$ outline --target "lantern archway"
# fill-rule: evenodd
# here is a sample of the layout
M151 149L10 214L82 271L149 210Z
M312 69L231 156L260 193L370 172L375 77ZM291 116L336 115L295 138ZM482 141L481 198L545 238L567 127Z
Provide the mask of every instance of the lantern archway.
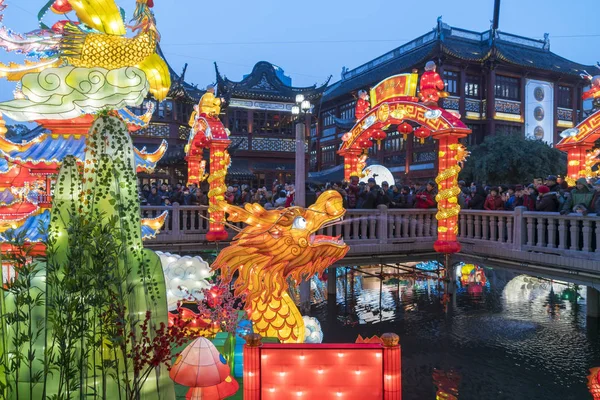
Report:
M455 115L431 102L426 104L420 103L415 95L418 76L414 73L393 76L384 80L371 90L371 99L372 107L363 117L359 119L351 130L344 135L338 154L344 157L344 165L345 179L349 181L352 176L360 176L365 160L364 155L372 145L372 140L379 141L385 139L385 131L391 124L406 128L407 121L421 125L413 131L418 138L431 137L439 142L438 157L438 175L436 179L439 191L437 196L438 210L436 217L438 221L438 238L434 247L437 252L454 253L460 251L460 245L456 240L458 215L460 208L457 203L457 196L460 191L457 185L457 178L460 168L458 164L464 160L468 153L458 140L470 134L471 130ZM409 134L408 130L404 130L400 133Z
M207 241L221 241L229 239L224 227L224 212L213 209L217 202L224 200L224 193L226 192L225 179L230 162L230 158L227 149L230 143L227 131L218 118L202 113L195 117L191 133L186 146L186 160L188 164L188 185L194 183L199 186L201 181L206 178L205 171L206 161L202 159L203 149L208 148L210 153L209 158L210 174L207 179L210 189L208 193L209 201L209 231L206 236Z
M593 151L594 144L600 137L600 110L598 110L576 126L575 128L567 129L560 135L564 136L556 146L556 148L567 153L568 157L567 172L567 177L566 179L570 186L574 186L577 179L581 177L588 177L591 172L591 167L598 163L598 159L599 151Z

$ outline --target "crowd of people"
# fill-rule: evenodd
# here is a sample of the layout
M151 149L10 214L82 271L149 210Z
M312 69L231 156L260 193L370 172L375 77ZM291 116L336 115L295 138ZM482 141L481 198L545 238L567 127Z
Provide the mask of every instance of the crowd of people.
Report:
M549 175L546 179L538 178L529 184L491 186L474 183L468 185L462 180L458 182L460 190L457 200L462 209L499 210L511 211L520 206L526 207L528 211L561 212L561 214L578 213L585 215L592 213L600 214L600 179L588 182L584 177L577 180L575 187L569 187L566 181L560 177ZM414 208L423 209L436 208L437 184L432 180L423 185L417 182L412 185L391 185L385 181L379 186L374 178L370 178L366 183L353 179L349 182L336 182L323 185L307 185L307 191L317 197L325 190L334 190L339 192L343 199L345 207L351 209L376 209L380 204L392 208ZM282 184L276 180L269 189L265 186L252 188L248 185L235 183L228 187L223 199L230 204L242 206L247 203L257 203L268 209L295 206L295 189L293 184ZM189 186L161 184L143 185L141 192L142 204L153 205L169 205L176 203L183 205L208 205L208 193L194 184Z
M169 206L175 203L182 205L208 205L208 192L200 190L196 184L185 186L179 183L174 186L170 184L162 183L143 184L139 197L142 205L163 206Z

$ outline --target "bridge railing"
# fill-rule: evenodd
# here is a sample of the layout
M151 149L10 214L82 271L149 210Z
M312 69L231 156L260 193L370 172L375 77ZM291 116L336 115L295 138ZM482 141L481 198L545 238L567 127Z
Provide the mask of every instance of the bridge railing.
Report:
M459 231L458 237L465 250L485 247L496 252L509 251L532 252L553 255L561 255L600 261L600 217L593 214L585 216L575 214L563 215L556 213L528 212L521 206L513 211L461 210L458 222ZM431 249L437 235L436 209L389 209L383 205L375 209L349 209L343 221L337 222L319 231L318 234L342 237L351 247L351 253L373 254L423 250ZM206 206L180 206L176 204L168 207L142 206L142 217L155 217L165 210L169 210L169 217L161 233L147 244L152 246L187 243L191 245L204 242L208 227L208 211ZM237 233L235 228L226 227L231 239Z

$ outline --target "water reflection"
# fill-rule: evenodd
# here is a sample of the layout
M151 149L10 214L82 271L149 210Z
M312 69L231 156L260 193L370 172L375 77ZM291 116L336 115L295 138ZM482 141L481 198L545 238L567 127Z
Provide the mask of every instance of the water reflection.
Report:
M455 265L451 270L417 270L414 263L402 265L338 268L336 300L327 302L326 283L313 284L315 303L312 311L322 324L325 342L354 342L359 334L366 337L393 331L401 336L403 357L403 399L435 399L440 387L432 384L432 376L443 377L442 370L463 377L459 384L460 399L582 399L591 398L586 386L589 368L600 365L600 341L596 327L586 327L585 308L585 287L516 273L503 269L464 264Z

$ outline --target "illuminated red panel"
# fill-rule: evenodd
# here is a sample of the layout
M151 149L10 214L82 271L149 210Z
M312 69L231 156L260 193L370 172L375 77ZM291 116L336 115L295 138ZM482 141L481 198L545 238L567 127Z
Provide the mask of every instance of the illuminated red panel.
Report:
M266 400L282 399L283 394L292 399L310 399L379 400L383 398L384 366L384 349L380 344L320 345L271 345L265 344L260 349L261 399Z

